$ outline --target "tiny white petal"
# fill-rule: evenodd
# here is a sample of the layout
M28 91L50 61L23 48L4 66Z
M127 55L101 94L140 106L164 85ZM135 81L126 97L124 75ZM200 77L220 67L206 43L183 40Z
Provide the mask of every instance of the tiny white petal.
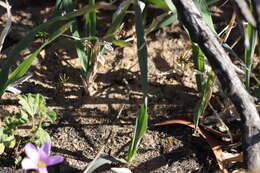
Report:
M126 168L111 168L112 171L116 173L132 173L132 171L130 169Z
M36 147L32 144L30 143L28 143L26 144L24 150L25 148L25 152L27 156L28 157L33 160L38 160L39 158L39 152Z
M48 173L48 171L46 167L38 169L39 171L39 173Z
M38 167L37 168L37 163L35 162L38 162L32 159L26 158L24 158L21 163L23 169L27 169L25 170L32 169L37 169Z

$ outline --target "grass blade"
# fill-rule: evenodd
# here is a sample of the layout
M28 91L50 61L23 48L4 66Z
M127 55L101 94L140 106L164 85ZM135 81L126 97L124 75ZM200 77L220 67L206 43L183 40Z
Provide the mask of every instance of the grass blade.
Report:
M95 170L103 165L107 164L118 163L125 163L125 161L120 159L115 158L111 156L102 156L100 157L95 160L94 159L94 164L92 161L90 164L90 166L89 166L85 169L83 173L91 173L95 171Z
M0 96L2 96L2 95L9 84L10 84L22 77L29 68L31 65L36 56L39 54L42 49L53 41L57 38L63 33L67 30L72 23L74 21L71 21L59 28L56 32L51 35L49 39L48 39L36 50L26 59L9 75L8 80L2 90L0 90Z
M208 6L205 0L194 0L194 3L198 9L203 18L203 19L208 25L214 33L216 33L213 22L210 11L208 10Z
M169 10L169 8L167 4L166 4L164 0L148 0L148 2L152 3L158 7L166 10Z
M177 21L177 13L173 13L171 16L163 20L161 20L155 28L154 30L164 27L173 23Z
M146 43L144 37L144 27L142 21L141 10L138 4L138 0L136 0L136 14L135 23L137 39L137 52L138 56L139 64L141 71L141 77L142 91L144 95L143 97L144 99L145 106L147 106L147 102L148 86L148 76L147 57L147 48Z
M4 88L6 87L6 83L8 79L8 77L9 71L12 65L15 64L19 56L20 51L26 48L28 45L34 38L37 33L44 30L45 29L62 21L72 20L74 18L78 16L83 15L87 13L96 9L96 8L100 8L103 6L97 6L99 7L90 6L92 7L87 7L80 10L69 13L67 15L55 17L56 18L51 19L45 23L42 24L33 29L31 32L26 35L26 37L21 40L11 52L8 56L7 59L8 60L4 63L0 72L0 93L3 92Z
M246 38L249 42L249 46L245 48L244 59L245 64L247 68L246 67L246 71L245 78L246 76L245 85L248 90L250 87L251 67L252 69L253 58L257 41L257 30L250 24L248 24L246 28Z
M111 35L116 32L117 29L120 28L121 25L124 18L129 7L133 2L133 0L129 0L122 2L117 10L114 14L115 17L114 18L110 28L108 30L106 34L106 38L107 37Z
M147 50L146 43L144 37L144 29L142 21L141 10L139 6L138 0L135 0L135 10L136 14L135 19L135 23L137 38L137 51L141 73L141 80L143 96L143 103L141 106L139 114L136 120L135 128L133 138L130 145L128 153L127 162L131 162L135 155L137 151L139 144L147 129L148 123L147 103L148 101L148 78L147 57Z
M205 79L204 80L205 68L205 62L204 55L201 49L193 43L192 42L192 47L194 67L198 72L195 76L196 78L197 88L200 94L202 94L204 89Z
M195 110L194 119L195 129L195 133L198 131L196 131L198 126L200 117L202 116L208 104L212 94L212 91L216 76L215 76L214 72L210 71L212 72L208 72L208 77L207 82L204 87L202 95L201 95L199 103L196 105Z
M136 123L133 138L130 145L128 153L127 161L130 162L131 162L134 157L135 153L136 154L139 144L147 129L148 123L148 118L147 109L144 104L142 104L140 110L139 114L136 120Z
M93 11L89 13L89 22L85 24L88 24L88 36L95 36L96 32L96 13L97 12ZM89 5L94 6L95 4L95 0L89 0Z
M176 13L176 9L174 5L171 0L165 0L165 2L169 8L170 10L171 11L173 12L171 13Z

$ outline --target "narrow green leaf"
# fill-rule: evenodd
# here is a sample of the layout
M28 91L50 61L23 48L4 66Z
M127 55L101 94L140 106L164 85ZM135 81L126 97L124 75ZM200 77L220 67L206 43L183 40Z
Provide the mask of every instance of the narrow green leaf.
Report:
M205 0L194 0L194 3L198 9L204 20L208 25L214 33L216 33L213 22L210 11L208 10L208 6Z
M52 17L56 17L60 15L62 13L63 1L61 0L56 0L55 6L54 10L52 14Z
M89 23L85 23L88 25L88 36L95 36L96 32L96 13L97 12L93 11L89 13ZM89 0L89 5L94 6L95 6L95 0Z
M203 92L201 96L198 104L196 105L195 110L194 118L195 130L195 134L199 123L200 118L203 114L209 102L212 95L212 91L216 76L215 75L213 71L209 72L208 73L208 77L207 82L203 90Z
M121 159L118 159L111 156L105 155L107 156L102 156L90 163L88 167L85 169L83 173L91 173L95 171L96 169L106 164L119 163L125 163L127 162Z
M144 37L144 27L142 21L141 10L138 4L138 0L134 0L136 1L136 8L135 13L136 11L135 22L135 26L137 38L137 51L139 63L139 65L141 72L141 77L142 91L144 95L144 102L146 107L147 107L147 103L148 85L148 76L147 57L147 46Z
M246 38L249 42L249 46L245 48L244 59L245 64L247 68L246 69L245 80L246 78L245 84L247 89L251 88L250 87L250 82L252 66L254 54L257 41L258 33L257 35L257 30L250 24L248 24L246 28Z
M112 22L111 26L108 30L106 34L106 38L107 37L111 35L117 31L117 29L119 29L122 24L124 18L129 7L133 2L133 0L127 0L123 2L122 2L115 13L114 14L113 16L115 16L113 21Z
M70 20L78 16L83 15L87 13L96 9L97 8L101 8L102 6L95 7L91 6L89 7L87 7L80 10L69 13L67 15L61 16L56 17L47 21L47 22L40 25L35 28L22 39L11 52L8 56L7 59L8 60L4 63L0 72L0 95L1 97L6 87L6 83L8 79L8 77L9 71L12 65L15 64L18 58L19 54L20 51L27 47L29 43L33 40L35 35L39 32L54 24L59 22L62 21Z
M135 0L135 14L136 12L135 20L135 24L137 39L137 51L140 69L141 71L141 80L143 96L143 103L141 106L139 114L136 120L134 135L131 144L129 148L127 162L131 162L135 155L137 151L139 144L147 129L148 123L147 105L148 99L148 78L147 57L147 48L146 43L144 37L144 29L142 21L141 10L139 6L138 0Z
M177 13L173 13L171 16L165 19L161 20L155 28L155 30L169 25L177 21L178 20Z
M173 3L172 4L172 0L164 0L168 7L169 7L170 11L172 11L172 13L176 13L176 9Z
M147 0L151 3L152 3L158 7L166 10L169 10L169 8L167 4L166 4L164 0Z
M68 23L59 28L56 32L51 35L50 38L45 41L43 45L42 45L35 51L25 60L10 74L7 84L7 86L18 79L22 77L29 68L31 65L36 56L39 54L42 49L53 41L66 31L72 23L74 21L72 21Z
M136 123L133 138L132 140L129 148L127 161L130 162L131 162L134 157L134 156L136 153L140 142L142 138L146 132L148 124L148 118L147 109L144 104L142 104L140 110L139 114L136 120Z
M195 75L196 77L196 81L198 90L200 94L202 94L204 89L205 79L204 81L205 66L205 62L204 55L202 51L198 46L193 43L192 44L192 48L193 56L194 68L199 72Z

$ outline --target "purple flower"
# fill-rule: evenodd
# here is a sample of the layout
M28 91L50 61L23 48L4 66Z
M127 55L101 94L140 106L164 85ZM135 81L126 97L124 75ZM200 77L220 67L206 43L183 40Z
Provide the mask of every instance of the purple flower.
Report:
M49 156L51 149L51 145L49 142L45 142L41 147L39 150L33 145L34 144L29 143L25 145L25 152L27 156L27 157L23 159L21 164L23 169L27 169L25 170L32 169L40 171L38 172L41 173L48 173L47 168L47 166L49 166L57 164L61 162L63 162L64 158L60 156Z

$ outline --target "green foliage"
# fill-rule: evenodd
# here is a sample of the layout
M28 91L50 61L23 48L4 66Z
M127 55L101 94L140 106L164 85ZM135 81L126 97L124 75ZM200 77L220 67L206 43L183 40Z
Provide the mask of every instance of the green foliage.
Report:
M6 61L3 65L1 70L0 71L0 97L2 96L5 90L10 84L18 79L23 76L30 66L33 60L44 47L53 41L69 28L73 22L76 17L83 15L92 11L97 7L90 6L92 7L88 7L80 9L81 10L71 12L63 16L59 16L55 17L40 25L36 27L21 40L15 47L8 56ZM56 28L49 38L42 46L32 53L32 55L30 56L25 60L9 75L11 66L15 64L16 64L20 52L28 46L31 41L33 41L38 32L42 32L46 29L52 27ZM69 21L64 25L60 25L60 22L64 22Z
M160 8L168 10L169 8L167 4L166 4L164 0L148 0L149 2L154 4Z
M91 162L88 166L84 171L83 173L91 173L93 172L98 168L106 164L119 163L126 163L126 161L121 159L115 158L111 156L105 155L107 156L101 156Z
M257 30L250 24L248 24L245 32L246 38L249 43L248 47L245 48L244 56L244 60L246 67L246 73L245 80L246 78L245 85L248 90L250 87L250 82L251 74L253 59L254 54L257 41L258 33L257 35Z
M44 128L38 127L36 131L35 130L34 135L32 139L31 140L38 146L39 146L46 142L51 142L51 138L48 132L43 129Z
M205 75L204 76L205 68L205 62L204 55L202 51L198 46L193 43L192 44L192 49L194 65L194 68L198 71L196 75L195 76L196 78L197 88L199 92L199 93L203 93L205 81L204 77Z
M51 139L47 131L44 130L42 125L43 123L47 123L54 122L56 119L56 114L54 111L50 110L46 107L46 103L44 98L42 95L38 94L34 95L35 94L27 94L29 95L20 96L18 97L19 101L19 103L22 107L22 108L19 113L18 113L14 116L9 117L5 118L4 123L4 124L0 129L0 154L2 154L3 153L5 148L12 148L15 146L16 142L16 136L17 130L20 126L28 124L30 122L29 117L30 115L32 118L32 124L33 124L29 134L30 134L30 141L34 143L38 146L39 146L45 142L50 141Z
M216 76L215 76L214 72L211 71L210 73L209 71L207 77L208 75L207 83L204 85L199 102L196 106L195 109L194 119L195 129L195 133L198 126L200 117L202 116L210 100L212 93L212 91Z
M131 162L134 157L135 153L136 155L137 150L142 138L144 135L147 129L148 123L148 116L147 109L144 104L142 104L140 110L139 114L136 120L135 128L133 138L129 148L127 160L129 162Z
M146 43L144 37L144 29L142 21L141 10L138 3L138 0L135 0L135 13L136 11L135 23L137 39L137 51L140 69L141 71L141 80L143 96L143 103L141 106L139 114L136 120L135 128L133 138L129 148L127 160L129 162L131 162L135 155L137 151L139 144L147 129L148 123L147 103L148 101L148 78L147 57L147 50Z

